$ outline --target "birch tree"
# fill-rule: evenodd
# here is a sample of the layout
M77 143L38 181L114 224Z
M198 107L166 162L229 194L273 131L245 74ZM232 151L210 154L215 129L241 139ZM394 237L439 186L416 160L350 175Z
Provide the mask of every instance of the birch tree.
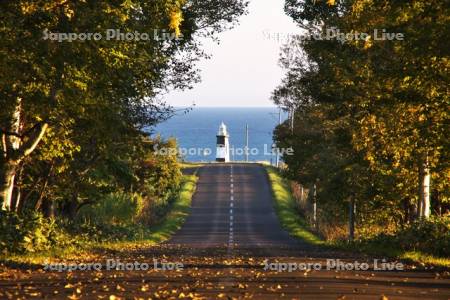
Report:
M199 58L205 56L196 37L202 35L212 35L225 29L236 22L238 16L245 12L245 2L240 0L217 1L172 0L142 1L66 1L22 0L18 1L4 1L0 3L0 38L2 42L0 48L0 104L2 108L0 112L1 135L0 194L3 209L10 209L19 167L26 158L32 161L31 154L42 148L47 158L68 156L69 161L73 153L83 151L74 136L83 132L76 132L77 119L90 116L85 108L101 103L118 109L113 112L119 114L138 130L153 125L160 120L154 115L165 115L171 108L156 99L156 95L170 88L188 88L199 79L194 65ZM44 37L45 33L100 33L104 36L108 29L118 29L125 33L147 33L152 38L155 30L159 33L164 31L176 37L184 38L137 40L95 40L57 41Z
M304 54L290 67L284 88L302 91L303 97L310 96L319 106L332 104L335 112L328 118L350 116L352 120L351 131L352 145L356 151L364 154L365 161L384 183L379 193L386 203L396 200L398 206L405 200L415 205L417 217L428 218L432 211L432 195L435 190L435 199L444 202L449 201L448 164L448 138L449 94L449 59L448 20L449 8L444 1L421 1L401 2L389 1L381 3L370 1L311 1L287 0L285 10L309 34L320 33L325 34L327 29L334 28L343 33L368 33L367 38L342 40L333 39L325 40L306 39L300 45ZM405 39L379 38L383 30L393 34L402 33ZM305 101L298 97L299 103Z

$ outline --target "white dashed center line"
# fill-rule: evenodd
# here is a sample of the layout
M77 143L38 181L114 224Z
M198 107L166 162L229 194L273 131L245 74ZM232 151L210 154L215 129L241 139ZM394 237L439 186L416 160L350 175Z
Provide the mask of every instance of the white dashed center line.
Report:
M229 215L230 213L229 222L230 226L229 230L228 249L230 252L233 247L234 240L233 233L233 223L234 219L233 210L234 203L233 205L234 197L234 184L233 171L233 167L231 164L230 169L230 206Z

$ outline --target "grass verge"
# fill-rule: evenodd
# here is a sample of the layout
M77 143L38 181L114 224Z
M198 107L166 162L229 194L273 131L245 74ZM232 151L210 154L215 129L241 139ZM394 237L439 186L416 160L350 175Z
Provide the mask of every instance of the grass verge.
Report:
M181 162L180 165L181 163L181 167L182 169L193 168L199 168L205 165L205 163L199 162L200 163L192 162Z
M279 219L283 227L288 231L290 235L311 244L318 245L323 245L326 243L322 240L310 230L307 222L297 213L295 201L293 197L287 180L283 178L275 168L270 166L265 166L271 185L275 202L274 206Z
M331 249L342 250L366 254L374 256L379 256L402 260L423 265L429 265L448 268L450 267L450 258L435 256L418 251L405 251L400 249L395 245L388 245L372 242L362 242L356 241L351 243L345 242L328 242L323 240L312 231L305 219L300 216L297 210L295 201L293 197L287 180L281 176L276 168L269 166L265 166L271 184L275 202L274 206L281 224L289 233L292 236L310 244L326 247Z

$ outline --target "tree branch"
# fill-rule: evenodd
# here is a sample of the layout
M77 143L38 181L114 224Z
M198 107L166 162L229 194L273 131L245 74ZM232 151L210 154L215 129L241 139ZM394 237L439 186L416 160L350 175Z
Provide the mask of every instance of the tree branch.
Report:
M27 156L34 151L34 150L40 141L43 137L48 127L48 125L47 123L43 123L38 133L34 139L34 142L31 136L29 142L25 143L23 147L23 153L24 157Z
M8 131L3 128L0 128L0 133L4 135L14 136L16 137L23 138L23 135L18 134L20 133L12 132Z
M43 137L48 127L48 123L42 123L44 124L39 124L39 126L34 126L34 128L40 127L40 129L35 131L35 134L31 135L27 141L16 151L13 154L13 159L17 161L20 161L33 152Z
M38 127L43 125L45 123L49 123L45 121L43 122L39 122L34 125L22 134L20 134L16 132L12 132L7 130L3 128L0 128L0 133L1 133L8 136L14 136L19 138L22 139L27 136Z
M2 147L3 157L6 158L7 156L7 149L6 134L2 133Z

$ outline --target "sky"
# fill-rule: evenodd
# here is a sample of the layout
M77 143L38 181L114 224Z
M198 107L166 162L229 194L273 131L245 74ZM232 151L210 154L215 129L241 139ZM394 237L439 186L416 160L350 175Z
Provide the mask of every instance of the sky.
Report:
M271 93L281 82L284 72L278 64L280 48L290 35L299 33L299 29L289 17L283 11L284 0L251 0L249 6L249 13L240 18L240 24L231 30L219 34L220 44L209 42L204 43L205 51L213 56L209 59L200 61L197 66L201 71L202 82L195 85L192 90L182 91L171 91L163 97L172 106L190 106L194 103L198 106L232 107L245 106L274 106L270 99Z

